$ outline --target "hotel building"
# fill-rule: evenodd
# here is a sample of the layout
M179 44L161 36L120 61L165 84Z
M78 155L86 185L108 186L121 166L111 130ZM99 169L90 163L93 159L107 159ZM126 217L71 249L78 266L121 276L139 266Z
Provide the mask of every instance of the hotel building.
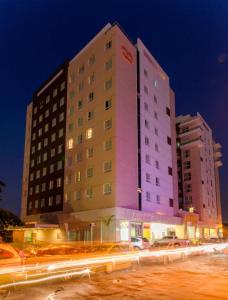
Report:
M193 211L198 217L198 230L203 232L199 232L197 233L206 238L211 236L215 236L221 233L221 226L222 222L221 217L220 189L219 182L219 172L218 168L223 165L220 160L222 155L220 151L221 145L214 142L211 128L208 125L198 112L196 116L187 115L183 116L179 116L176 118L177 128L177 142L178 164L178 172L179 202L180 208L186 211Z
M183 217L179 214L176 142L175 105L175 96L170 87L169 78L139 38L134 45L118 25L107 24L74 58L59 68L41 87L33 96L33 100L29 105L27 111L21 214L23 220L38 227L45 224L59 224L62 233L56 232L57 239L109 241L126 241L135 236L144 236L151 240L170 234L184 235ZM37 232L36 238L41 240L54 238L53 233L45 234ZM213 221L216 218L213 212Z

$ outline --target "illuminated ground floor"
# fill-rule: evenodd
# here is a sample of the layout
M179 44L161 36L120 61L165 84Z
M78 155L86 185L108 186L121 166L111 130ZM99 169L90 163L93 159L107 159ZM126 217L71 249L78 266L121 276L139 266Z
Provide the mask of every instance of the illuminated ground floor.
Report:
M111 208L94 210L66 214L60 213L56 216L58 225L43 224L37 219L32 221L27 220L30 224L29 228L18 229L14 231L14 240L18 241L37 242L50 242L81 241L87 242L92 241L101 242L123 242L128 241L133 237L145 237L152 242L165 236L175 235L179 238L196 239L206 239L218 237L219 233L217 225L207 225L199 222L197 214L186 213L177 217L160 214L145 212L123 208L115 207ZM53 219L51 215L50 220Z

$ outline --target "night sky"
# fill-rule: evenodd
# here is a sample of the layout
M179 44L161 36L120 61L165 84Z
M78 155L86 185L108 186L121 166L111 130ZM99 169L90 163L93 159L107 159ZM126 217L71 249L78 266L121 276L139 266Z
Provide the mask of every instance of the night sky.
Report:
M19 214L20 206L26 107L30 101L32 94L49 75L67 58L71 58L107 23L117 21L124 29L134 42L139 36L169 76L171 81L171 85L176 94L176 106L177 114L183 114L200 112L213 130L215 139L222 144L223 160L224 165L221 170L223 211L228 223L228 141L227 137L228 129L228 0L213 0L156 0L139 1L127 0L102 0L90 1L74 0L54 1L42 0L24 1L0 0L0 139L0 180L6 182L7 186L3 195L4 199L0 205Z

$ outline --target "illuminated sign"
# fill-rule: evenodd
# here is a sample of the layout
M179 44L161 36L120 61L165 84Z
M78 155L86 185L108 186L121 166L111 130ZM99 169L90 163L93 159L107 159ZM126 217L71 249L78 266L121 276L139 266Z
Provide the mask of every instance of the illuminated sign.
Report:
M129 52L125 46L121 46L122 53L125 59L131 64L133 63L133 57L131 53L132 52Z

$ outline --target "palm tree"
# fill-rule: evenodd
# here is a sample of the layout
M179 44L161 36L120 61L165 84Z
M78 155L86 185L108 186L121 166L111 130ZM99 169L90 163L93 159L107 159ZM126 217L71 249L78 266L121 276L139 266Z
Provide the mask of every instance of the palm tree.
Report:
M116 216L114 215L110 215L112 216L102 217L101 218L101 225L100 240L102 244L103 240L103 232L102 227L103 223L107 228L109 232L109 227L111 223L112 222L114 217ZM109 233L108 231L108 235L109 237Z
M4 182L0 180L0 202L2 200L1 195L3 191L4 186L5 188L5 183Z

